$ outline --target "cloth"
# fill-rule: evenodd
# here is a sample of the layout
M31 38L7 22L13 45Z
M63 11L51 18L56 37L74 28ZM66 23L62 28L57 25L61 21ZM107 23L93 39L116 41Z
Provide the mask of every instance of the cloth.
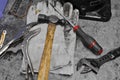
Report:
M64 28L65 26L56 25L56 29L54 38L53 42L52 55L51 59L50 72L52 73L59 74L72 75L74 72L74 52L76 40L76 35L73 31L72 29L69 33L64 31ZM40 63L40 59L41 59L44 48L44 47L46 36L48 24L44 23L46 24L40 24L34 27L33 29L35 29L39 27L41 27L41 32L36 36L30 40L28 48L30 57L32 62L33 66L35 72L38 72L39 67ZM49 7L47 8L45 3L44 2L40 2L36 5L32 5L29 10L28 12L27 19L27 24L32 22L36 22L38 19L38 14L53 15L55 15L59 17L59 18L63 18L56 12L55 12L53 8L49 5ZM25 71L25 66L24 59L23 57L23 61L21 69L22 72ZM60 3L57 3L57 7L62 11L62 7ZM39 12L36 12L37 11Z

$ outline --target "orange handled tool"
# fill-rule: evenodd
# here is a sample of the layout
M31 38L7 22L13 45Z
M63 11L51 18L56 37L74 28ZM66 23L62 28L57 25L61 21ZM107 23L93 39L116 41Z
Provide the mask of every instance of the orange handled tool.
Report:
M44 44L44 49L41 60L39 70L38 76L38 80L48 80L49 73L50 67L50 63L52 50L52 46L54 37L54 33L56 28L56 25L52 23L50 23L49 22L48 27L46 38L45 45Z

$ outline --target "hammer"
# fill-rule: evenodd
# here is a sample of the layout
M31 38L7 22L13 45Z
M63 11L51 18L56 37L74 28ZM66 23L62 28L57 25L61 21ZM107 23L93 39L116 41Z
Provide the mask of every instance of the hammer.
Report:
M47 16L43 14L39 14L38 18L38 22L48 23L48 27L47 32L46 39L43 52L41 60L39 69L38 74L38 80L48 80L49 73L50 67L50 63L51 57L52 47L54 36L55 31L57 23L58 24L62 25L63 22L64 24L64 20L61 20L56 16L55 15Z

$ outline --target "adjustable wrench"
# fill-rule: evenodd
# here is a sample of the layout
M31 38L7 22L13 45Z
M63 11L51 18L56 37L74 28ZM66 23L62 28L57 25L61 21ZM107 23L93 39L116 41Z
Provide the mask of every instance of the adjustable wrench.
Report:
M100 67L105 63L109 61L113 60L119 57L120 55L120 47L118 48L117 48L113 50L112 50L105 55L99 58L95 59L88 58L84 58L80 59L78 63L77 64L77 69L76 67L77 72L83 65L84 67L84 68L81 73L82 74L87 73L91 71L92 71L97 74L97 72L98 72Z

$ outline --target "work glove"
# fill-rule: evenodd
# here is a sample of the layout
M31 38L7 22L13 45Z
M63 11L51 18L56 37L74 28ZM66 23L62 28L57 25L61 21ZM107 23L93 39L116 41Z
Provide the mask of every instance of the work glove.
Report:
M59 74L72 75L74 72L74 52L75 46L76 36L71 29L71 31L69 31L69 35L68 36L65 36L65 26L57 25L56 24L56 29L53 42L52 54L51 59L50 72L52 73ZM33 66L35 72L38 72L40 64L40 62L44 48L44 47L46 36L48 24L46 23L42 23L44 24L40 24L33 28L34 29L42 27L41 28L41 32L36 36L30 40L28 48L29 53L28 53L30 56ZM63 18L53 9L51 5L50 6L49 4L47 9L46 3L42 2L38 2L38 4L36 5L32 5L29 10L28 12L27 19L27 24L33 22L37 22L38 18L39 13L40 14L44 14L48 16L53 15L55 15L61 19ZM57 6L56 7L62 12L63 12L63 8L59 2L56 2ZM23 56L23 61L21 69L21 72L27 71L25 69L24 57ZM67 40L66 38L67 37Z

